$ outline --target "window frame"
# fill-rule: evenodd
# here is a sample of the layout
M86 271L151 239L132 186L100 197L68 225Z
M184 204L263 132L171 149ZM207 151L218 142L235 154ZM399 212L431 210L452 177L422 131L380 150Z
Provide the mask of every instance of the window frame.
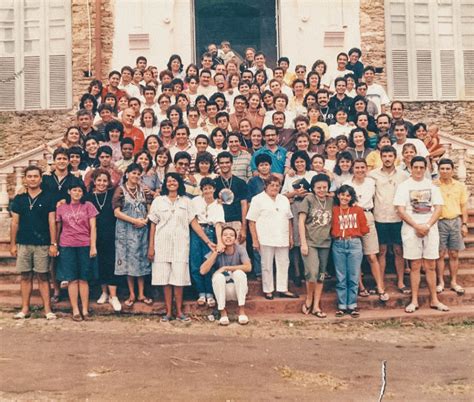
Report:
M443 49L439 44L438 8L439 0L427 0L429 15L429 27L432 76L432 97L421 97L417 95L417 62L414 27L415 12L415 1L398 1L405 6L406 44L408 76L408 97L397 97L402 100L411 101L444 101L473 100L474 96L465 95L464 49L462 43L461 20L461 3L456 0L452 0L453 35L454 49ZM394 0L385 0L385 27L387 83L390 98L394 100L394 73L392 51L404 49L400 48L394 48L392 44L391 4ZM454 51L455 69L455 97L443 96L442 92L441 67L440 50L450 50Z
M36 57L35 55L28 55L25 51L24 40L25 42L25 0L14 0L13 4L14 20L13 33L15 49L11 56L15 61L15 74L22 72L17 79L16 77L14 87L15 105L15 109L0 109L0 112L23 111L63 110L72 108L73 103L72 62L72 17L71 2L67 0L61 0L60 2L64 8L65 20L64 18L65 32L65 48L64 52L65 60L65 107L51 107L51 82L50 77L51 73L50 56L63 55L63 53L59 54L49 51L50 35L50 31L51 27L48 13L49 9L52 5L48 0L38 0L39 14L39 55L38 53L39 61L39 107L26 107L25 99L29 96L25 91L25 57Z

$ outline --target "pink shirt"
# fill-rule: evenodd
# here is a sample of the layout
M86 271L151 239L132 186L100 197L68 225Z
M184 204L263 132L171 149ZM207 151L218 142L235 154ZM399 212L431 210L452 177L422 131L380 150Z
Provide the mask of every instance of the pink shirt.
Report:
M91 202L87 201L83 204L63 204L58 207L56 213L56 222L62 222L62 229L59 241L59 245L63 247L83 247L90 246L90 218L95 217L98 213L94 205Z

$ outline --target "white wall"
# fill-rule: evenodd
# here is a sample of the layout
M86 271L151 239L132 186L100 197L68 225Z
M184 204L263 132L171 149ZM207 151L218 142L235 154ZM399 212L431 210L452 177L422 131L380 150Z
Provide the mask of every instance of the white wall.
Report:
M135 58L140 55L147 57L149 64L157 66L160 71L166 68L166 64L171 54L176 53L181 56L185 65L189 64L192 60L193 49L192 10L192 0L115 0L115 28L112 67L118 69L125 65L135 66ZM129 33L148 33L150 40L150 48L146 50L129 50Z
M116 69L128 64L133 66L138 55L147 56L149 64L157 66L160 70L165 68L169 56L174 53L180 54L186 66L192 61L194 48L193 39L194 22L192 12L193 0L115 0L115 34L112 66ZM320 58L326 61L330 70L335 69L335 61L337 53L348 50L355 46L360 47L359 0L279 0L279 54L290 58L293 68L298 64L305 64L309 68L316 59ZM129 33L148 33L150 37L150 50L129 50ZM323 46L325 31L340 31L345 30L345 44L339 48Z
M330 71L336 68L336 57L339 52L348 50L353 47L360 47L360 36L359 13L360 5L359 0L280 0L280 11L279 15L280 21L280 56L288 56L292 64L290 68L294 68L296 64L303 64L310 68L313 62L319 59L325 60ZM324 31L345 31L345 42L343 47L324 47Z

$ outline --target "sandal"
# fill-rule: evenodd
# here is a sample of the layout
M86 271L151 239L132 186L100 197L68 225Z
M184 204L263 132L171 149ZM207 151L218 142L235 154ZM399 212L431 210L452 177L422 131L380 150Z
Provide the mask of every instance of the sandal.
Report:
M465 294L465 289L463 288L459 285L455 285L454 287L451 287L451 290L457 293L458 296L461 296Z
M306 303L305 301L302 305L301 310L302 313L306 315L308 315L310 313L311 305L309 306L306 305Z
M78 322L83 321L83 317L79 314L76 314L72 316L72 320Z
M151 306L153 303L153 299L145 297L144 299L137 299L137 302L143 303L148 306Z
M286 292L278 292L278 296L281 298L293 298L295 299L300 297L296 294L288 291Z
M30 317L30 315L31 314L27 313L26 314L21 311L17 313L13 316L13 319L20 320L26 319Z
M50 312L45 315L46 320L53 320L57 319L56 313L55 315L53 312Z
M430 308L439 311L444 312L448 312L450 310L449 307L440 302L436 305L430 305Z
M366 289L364 288L359 290L358 295L361 297L369 297L370 295L369 291Z
M210 309L211 308L215 307L216 303L216 300L212 297L208 298L207 299L207 305Z
M378 296L379 296L379 300L382 302L387 302L390 298L389 294L384 291L382 292L377 292Z
M165 315L161 317L160 321L163 322L170 322L172 320L172 316L166 315Z
M438 293L438 294L443 292L444 290L444 285L440 285L442 284L436 286L436 293Z
M411 294L411 290L408 287L404 286L400 288L397 289L402 293L402 294L407 295Z
M343 317L346 313L346 311L342 310L338 310L337 312L336 310L335 316L338 317Z
M135 301L135 299L129 299L131 298L127 299L124 303L125 306L130 308L134 305Z
M182 315L176 317L177 320L181 322L190 322L191 320L191 318L183 313L184 314L180 314Z
M197 305L202 307L203 306L206 304L206 300L205 296L200 296L197 300Z
M316 310L318 311L312 311L312 315L316 316L318 318L326 318L327 316L327 314L320 310Z
M349 310L349 313L352 318L359 318L360 316L360 311L359 313L358 309L351 309L353 310Z
M413 303L411 303L405 307L405 312L408 313L414 313L419 307L419 306Z

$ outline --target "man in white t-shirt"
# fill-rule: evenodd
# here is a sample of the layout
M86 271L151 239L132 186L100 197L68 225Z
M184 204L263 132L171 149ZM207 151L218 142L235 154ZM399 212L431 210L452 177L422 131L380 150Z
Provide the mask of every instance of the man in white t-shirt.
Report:
M269 80L273 78L273 71L269 68L266 65L266 58L263 52L257 52L255 55L254 62L254 66L249 69L254 75L255 77L255 73L259 70L265 70L267 76L267 80Z
M400 159L401 158L403 147L406 143L410 143L414 145L416 149L417 155L426 158L429 156L429 152L426 147L426 146L421 140L412 138L407 138L408 132L407 125L403 122L397 122L394 128L394 133L396 141L393 145L397 152L397 156L398 154Z
M410 260L411 264L410 280L412 291L411 303L404 309L408 313L413 313L419 307L418 300L421 267L424 266L430 297L430 307L439 311L449 311L448 307L439 301L436 290L436 261L439 257L439 235L437 223L442 211L443 199L439 188L432 183L430 179L426 179L427 160L421 156L415 156L411 162L411 177L398 185L393 203L403 221L402 230L403 254L405 259Z
M377 110L381 113L385 113L387 109L387 105L391 102L385 90L381 85L374 82L375 74L375 68L372 66L368 66L364 68L364 80L367 85L367 93L366 98L372 101L377 106Z
M354 73L346 68L349 58L345 52L342 52L337 55L337 68L333 71L324 75L321 83L322 87L333 92L335 91L335 79L339 77L344 77L348 74L352 74Z

